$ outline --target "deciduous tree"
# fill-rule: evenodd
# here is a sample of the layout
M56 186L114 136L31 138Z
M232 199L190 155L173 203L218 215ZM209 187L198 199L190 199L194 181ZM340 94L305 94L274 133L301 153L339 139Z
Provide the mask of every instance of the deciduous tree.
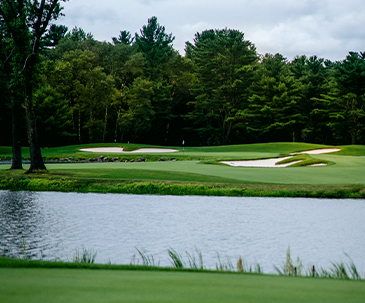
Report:
M61 3L67 0L44 0L38 1L10 0L0 1L0 12L1 24L4 28L5 35L14 42L15 50L13 56L17 64L14 68L15 73L21 75L22 83L24 90L24 104L26 111L26 117L31 160L31 165L27 172L28 173L46 169L44 165L38 140L36 121L33 98L34 82L39 55L42 48L46 46L46 37L51 21L56 19L60 16L62 8Z

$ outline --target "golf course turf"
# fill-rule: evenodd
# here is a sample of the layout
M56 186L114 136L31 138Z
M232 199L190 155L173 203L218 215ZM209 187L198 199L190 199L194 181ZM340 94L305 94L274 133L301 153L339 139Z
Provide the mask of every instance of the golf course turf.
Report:
M287 156L291 153L322 148L334 148L329 146L301 143L267 143L243 145L208 147L187 147L183 149L175 147L159 147L164 148L180 149L178 152L170 153L161 152L133 154L129 153L103 154L109 158L118 157L119 162L101 163L90 162L82 163L88 159L103 156L99 153L81 152L80 148L105 147L122 147L126 150L134 150L153 146L130 144L93 144L43 149L43 155L47 163L48 173L24 176L22 171L9 171L10 165L0 165L0 188L16 190L55 190L42 183L42 180L56 180L60 183L59 190L66 191L159 194L187 194L257 196L287 196L361 198L365 196L365 146L340 146L340 151L328 154L297 156L305 159L306 163L326 163L326 166L314 167L293 165L285 168L241 167L231 167L218 162L223 160L228 161L254 159L263 159ZM11 158L11 147L0 147L0 158ZM26 184L15 184L13 180L21 180L25 178L32 179L39 179L38 183L33 180L32 185ZM55 163L54 160L62 158L70 159L68 163ZM208 190L197 191L193 186L205 186ZM146 162L131 162L141 157L146 158ZM74 182L75 186L64 185L66 180ZM178 161L157 161L162 158L169 159L173 158ZM174 190L166 190L166 186L175 186ZM24 157L29 156L24 149ZM27 169L29 165L25 164L23 169ZM158 191L158 185L163 187ZM134 192L133 188L140 188Z
M23 302L45 302L49 303L58 302L161 302L276 302L329 302L333 303L362 302L365 294L365 285L363 281L336 280L330 279L293 277L235 273L223 272L193 272L182 270L147 269L135 267L120 269L111 267L111 269L91 269L93 265L83 265L72 269L72 264L56 264L57 268L52 268L52 261L48 265L43 262L38 268L35 260L27 267L27 261L11 262L14 266L8 267L9 259L0 258L0 302L16 303Z

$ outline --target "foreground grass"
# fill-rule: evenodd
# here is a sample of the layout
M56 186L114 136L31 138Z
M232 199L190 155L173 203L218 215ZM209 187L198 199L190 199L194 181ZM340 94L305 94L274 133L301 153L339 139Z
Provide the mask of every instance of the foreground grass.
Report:
M318 163L328 163L328 166L318 167L256 168L234 167L223 165L203 164L214 163L219 160L254 159L283 156L294 152L316 148L323 148L328 146L299 143L268 143L260 144L208 147L192 147L173 154L149 154L127 155L122 157L145 157L149 160L145 163L83 163L47 164L48 173L44 175L34 175L24 176L22 171L9 171L10 165L0 165L0 189L45 191L46 190L74 191L85 192L153 194L194 195L251 196L327 197L348 198L365 198L365 146L342 146L340 152L313 156L301 155L296 156L309 164ZM77 158L81 153L78 149L82 147L102 146L102 144L65 147L44 150L44 155L61 155ZM161 157L174 157L181 160L174 162L160 162L154 161ZM135 149L148 146L134 145L130 144L128 149ZM8 148L0 148L0 154L6 154ZM204 162L193 159L202 159L209 160ZM103 144L108 147L114 144ZM93 158L99 155L93 154ZM24 165L25 170L29 167Z
M21 302L45 302L49 303L58 302L191 302L278 302L282 303L289 302L354 302L362 302L365 294L364 281L351 281L263 275L198 271L194 272L185 270L161 269L133 266L93 265L50 262L26 261L9 261L17 264L7 267L3 266L10 259L0 258L0 302L16 303Z

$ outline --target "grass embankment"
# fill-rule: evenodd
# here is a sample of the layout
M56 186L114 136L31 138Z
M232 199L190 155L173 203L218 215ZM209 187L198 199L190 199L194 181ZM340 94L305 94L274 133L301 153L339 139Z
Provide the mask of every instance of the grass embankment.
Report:
M123 161L118 163L86 163L46 164L49 171L46 175L34 175L26 176L20 171L8 171L9 165L0 165L0 189L43 191L47 190L113 193L160 194L187 195L261 196L267 196L361 198L365 197L365 146L342 146L341 151L332 154L310 155L297 155L308 163L329 163L329 165L321 167L254 168L242 167L232 167L224 165L203 165L202 160L215 162L221 160L259 159L285 156L293 152L321 148L328 148L328 146L298 143L269 143L261 144L209 147L186 147L184 151L166 154L162 153L132 154L103 154L111 158L115 156L132 158L147 157L147 163L132 163ZM44 150L43 154L47 157L58 155L64 157L97 157L101 154L85 154L78 149L82 147L90 147L95 145L56 148ZM178 159L178 161L156 162L161 157ZM150 146L129 145L129 149L134 149Z
M333 303L340 302L362 302L365 294L364 282L356 281L306 278L219 272L197 271L166 268L157 268L137 266L125 266L45 262L0 258L0 301L9 303L28 302L70 302L177 302L270 302L329 302Z

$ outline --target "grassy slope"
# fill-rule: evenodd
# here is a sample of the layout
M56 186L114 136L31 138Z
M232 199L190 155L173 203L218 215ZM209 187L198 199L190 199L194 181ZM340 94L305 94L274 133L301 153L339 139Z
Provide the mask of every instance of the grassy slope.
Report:
M278 302L282 303L289 302L342 302L363 302L365 294L364 282L347 281L323 279L300 278L222 273L201 273L179 272L99 270L77 269L6 268L0 268L0 302L14 303L23 302L45 302L49 303L58 302L155 302L226 302Z

